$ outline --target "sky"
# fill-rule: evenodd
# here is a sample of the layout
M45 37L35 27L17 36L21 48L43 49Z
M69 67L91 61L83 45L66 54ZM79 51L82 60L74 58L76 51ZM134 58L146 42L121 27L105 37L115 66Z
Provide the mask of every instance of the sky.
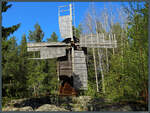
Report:
M58 18L58 6L68 5L71 2L8 2L8 4L12 4L12 7L7 10L7 12L3 13L2 14L2 26L7 27L21 23L21 24L20 28L11 35L9 37L15 36L18 44L20 44L22 35L25 34L28 38L29 30L33 31L34 30L34 26L37 22L40 26L44 33L44 36L43 41L47 41L45 40L50 37L53 32L56 32L59 38L59 42L63 40L60 35L59 31ZM88 10L88 9L92 2L74 2L75 12L75 24L76 28L80 23L82 23L86 13ZM116 8L117 7L121 7L122 4L128 5L128 3L126 2L94 2L94 4L96 7L96 9L100 11L100 10L104 8L104 6L109 9L110 7L110 5L115 12ZM116 13L115 16L117 15Z

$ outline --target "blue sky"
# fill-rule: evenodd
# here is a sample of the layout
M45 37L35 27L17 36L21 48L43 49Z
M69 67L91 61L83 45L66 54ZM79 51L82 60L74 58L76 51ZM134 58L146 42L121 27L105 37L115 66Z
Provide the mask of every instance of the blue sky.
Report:
M4 27L8 27L16 24L21 23L21 27L12 35L9 37L15 36L18 44L20 43L22 35L25 34L28 36L29 30L34 30L34 26L37 22L40 25L44 33L44 39L42 40L45 40L51 36L52 32L56 32L59 38L59 40L63 40L62 39L59 32L58 17L58 6L67 5L71 2L9 2L9 4L12 4L12 7L7 10L7 12L3 13L2 16L2 24ZM75 7L75 22L77 27L80 24L84 18L85 14L88 9L88 8L91 3L92 2L76 2L74 3ZM104 6L105 5L107 9L111 5L113 6L113 10L115 10L116 7L120 7L122 3L118 2L94 2L95 5L98 10L102 9ZM126 4L127 6L127 3L123 3Z

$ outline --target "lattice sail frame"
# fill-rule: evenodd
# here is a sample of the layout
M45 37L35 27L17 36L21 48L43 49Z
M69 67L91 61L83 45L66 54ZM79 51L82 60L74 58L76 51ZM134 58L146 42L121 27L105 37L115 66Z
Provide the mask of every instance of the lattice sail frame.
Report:
M59 20L59 27L60 33L62 38L66 39L67 38L71 38L73 33L72 24L72 13L71 15L72 9L70 11L70 7L67 7L70 5L66 5L64 6L59 6L58 12ZM69 12L69 14L64 14L65 12ZM65 10L61 9L63 8L68 8Z
M66 56L66 49L68 45L68 44L60 42L38 42L36 43L27 43L27 51L30 52L36 51L40 51L40 58L30 58L33 59L49 59L56 58L64 56Z
M101 33L97 34L98 35L94 34L86 35L81 35L80 38L80 47L96 48L116 48L117 46L117 41L115 37L115 34L108 35L108 36L107 40L106 37L103 33L99 34Z

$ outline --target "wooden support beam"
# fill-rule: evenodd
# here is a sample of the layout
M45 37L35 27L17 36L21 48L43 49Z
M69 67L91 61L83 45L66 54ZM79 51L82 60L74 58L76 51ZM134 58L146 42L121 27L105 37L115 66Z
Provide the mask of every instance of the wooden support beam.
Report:
M97 71L96 60L95 53L95 49L94 48L92 49L93 51L94 64L95 74L96 80L97 92L99 92L98 80Z
M38 47L58 47L62 46L65 47L70 45L71 44L67 44L62 42L38 42L34 43L27 43L27 48L31 48L35 47L33 48Z

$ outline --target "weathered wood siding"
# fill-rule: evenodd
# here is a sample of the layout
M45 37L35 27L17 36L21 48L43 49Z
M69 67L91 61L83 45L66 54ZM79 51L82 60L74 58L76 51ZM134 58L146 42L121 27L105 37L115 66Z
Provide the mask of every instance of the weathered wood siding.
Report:
M65 56L66 54L66 48L64 47L42 47L40 50L40 55L41 59L53 58L62 57L60 56Z
M72 65L71 61L59 61L59 76L65 76L63 75L70 77L72 76Z
M33 47L29 48L28 46L27 50L28 52L39 51L40 51L41 47Z
M77 89L81 89L86 90L87 88L87 67L86 62L85 55L83 51L79 51L75 50L74 59L74 70L73 83L75 88Z

